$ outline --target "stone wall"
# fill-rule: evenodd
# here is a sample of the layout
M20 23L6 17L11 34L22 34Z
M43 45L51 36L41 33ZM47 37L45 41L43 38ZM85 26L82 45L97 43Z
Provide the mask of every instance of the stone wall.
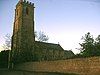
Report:
M15 66L15 69L20 70L32 71L41 72L54 72L69 73L74 73L82 75L100 75L100 57L91 57L89 58L80 58L72 59L64 60L50 61L35 62L29 62L21 64Z

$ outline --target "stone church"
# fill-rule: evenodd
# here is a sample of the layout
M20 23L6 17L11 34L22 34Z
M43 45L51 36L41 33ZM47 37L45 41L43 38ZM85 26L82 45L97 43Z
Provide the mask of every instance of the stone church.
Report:
M37 41L35 41L34 28L34 3L29 2L25 0L23 1L24 0L20 0L17 4L16 6L15 13L14 23L13 30L12 42L11 51L11 61L13 64L26 62L37 61L41 61L60 60L73 57L74 55L75 54L71 51L67 51L62 48L59 44L48 43Z

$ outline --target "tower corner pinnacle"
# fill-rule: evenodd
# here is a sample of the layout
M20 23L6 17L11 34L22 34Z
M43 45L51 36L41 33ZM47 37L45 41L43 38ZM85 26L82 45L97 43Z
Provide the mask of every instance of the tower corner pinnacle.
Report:
M23 0L20 0L20 2L23 2Z

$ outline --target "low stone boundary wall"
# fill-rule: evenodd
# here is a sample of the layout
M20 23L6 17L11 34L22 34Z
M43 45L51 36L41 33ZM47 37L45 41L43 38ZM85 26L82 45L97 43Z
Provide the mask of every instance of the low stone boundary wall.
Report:
M74 59L62 60L52 61L48 61L34 62L28 62L21 64L15 66L15 69L20 70L32 71L41 72L53 72L68 73L74 73L82 75L100 75L100 57L92 57L88 58L78 58Z

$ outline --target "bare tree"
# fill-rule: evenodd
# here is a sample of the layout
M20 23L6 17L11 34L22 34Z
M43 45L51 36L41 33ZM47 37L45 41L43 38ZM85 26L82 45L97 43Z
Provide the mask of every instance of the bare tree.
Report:
M44 32L40 31L39 33L35 32L35 37L38 41L42 42L46 42L50 39L49 38Z
M3 44L3 48L6 50L11 50L11 35L10 34L6 34L4 38L5 38L5 43Z

